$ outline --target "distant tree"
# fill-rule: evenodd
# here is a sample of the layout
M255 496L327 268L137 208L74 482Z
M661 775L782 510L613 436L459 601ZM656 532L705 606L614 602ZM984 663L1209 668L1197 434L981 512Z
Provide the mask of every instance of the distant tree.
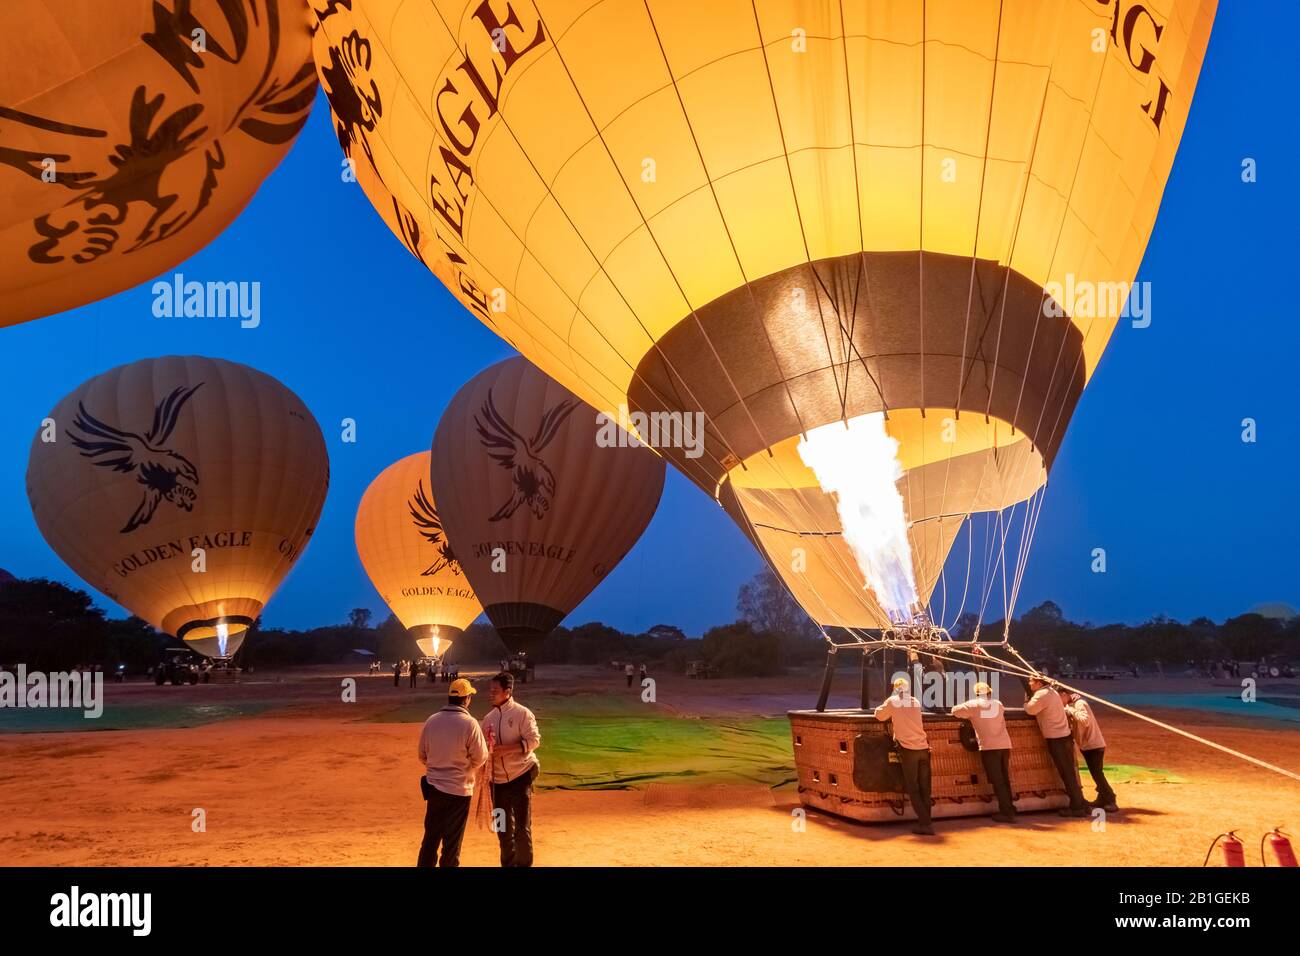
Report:
M749 623L754 631L779 635L806 636L815 636L819 634L819 630L786 587L769 568L765 568L741 587L737 599L737 610L741 621Z
M1056 603L1049 600L1023 614L1020 620L1021 626L1033 627L1041 629L1058 627L1066 623L1063 611Z
M701 646L705 659L715 666L723 676L771 676L781 672L781 656L780 639L776 633L766 632L757 632L748 621L712 628L703 635Z
M0 661L8 663L24 663L33 668L48 670L63 670L87 664L106 664L106 620L103 612L94 606L90 594L47 579L14 579L0 585Z
M355 628L363 629L368 628L373 613L369 608L353 608L348 617L349 625Z
M1281 649L1284 626L1282 621L1252 613L1248 613L1225 621L1218 629L1218 641L1232 659L1244 661L1255 661L1262 657L1276 653Z
M679 628L673 625L663 624L657 624L649 628L645 633L646 636L652 638L679 641L687 639L685 633Z
M133 615L124 619L107 620L105 624L106 642L105 665L109 667L124 662L129 673L138 673L158 663L164 647L180 643L169 635L158 631L141 618Z
M950 631L950 635L957 640L974 640L976 629L980 624L979 614L972 612L965 612L959 616Z

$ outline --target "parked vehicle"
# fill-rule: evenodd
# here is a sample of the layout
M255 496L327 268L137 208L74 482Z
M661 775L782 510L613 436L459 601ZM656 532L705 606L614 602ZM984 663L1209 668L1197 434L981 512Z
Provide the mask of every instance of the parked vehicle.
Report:
M187 648L164 648L162 660L154 668L154 681L159 687L168 682L174 685L188 684L193 685L198 683L203 670L204 658Z

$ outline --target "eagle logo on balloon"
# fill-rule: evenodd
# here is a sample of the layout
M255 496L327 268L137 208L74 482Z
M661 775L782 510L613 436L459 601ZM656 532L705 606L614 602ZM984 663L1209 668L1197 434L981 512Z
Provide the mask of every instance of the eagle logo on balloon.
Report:
M239 131L263 143L277 145L291 140L305 124L315 91L315 70L309 58L284 85L271 76L281 41L278 4L260 4L255 0L222 0L216 6L225 21L225 34L214 34L215 23L201 21L193 12L191 0L153 3L154 28L140 37L198 95L202 79L220 85L223 65L234 66L246 59L253 33L249 26L265 14L269 39L259 80L226 128L214 131L206 124L201 101L169 106L162 91L152 96L144 84L137 86L126 105L130 141L112 144L105 129L82 126L0 105L0 141L11 124L19 128L19 143L38 130L42 141L36 149L0 145L0 164L70 191L72 197L55 212L37 217L31 224L38 238L27 250L30 261L49 265L69 259L84 265L116 251L130 253L171 238L191 224L209 204L227 163L222 137ZM193 48L195 35L206 38L202 55Z
M512 496L489 519L494 522L507 519L525 504L539 520L549 511L556 493L556 479L552 470L540 456L554 438L565 420L579 404L576 400L563 400L544 413L531 440L523 437L511 426L496 408L491 389L475 421L481 443L488 451L489 456L502 467L512 472Z
M414 498L408 502L408 508L415 527L424 538L438 549L438 559L421 573L421 577L434 575L445 569L449 569L454 574L459 576L462 572L460 564L445 536L441 521L436 509L425 490L421 479L418 483Z
M203 382L191 387L179 386L157 405L150 430L143 435L108 425L89 413L80 401L73 426L84 434L69 430L71 442L96 465L127 474L134 474L138 483L144 487L143 497L120 533L129 533L150 521L163 499L189 513L197 500L198 473L193 463L182 454L166 446L181 411Z

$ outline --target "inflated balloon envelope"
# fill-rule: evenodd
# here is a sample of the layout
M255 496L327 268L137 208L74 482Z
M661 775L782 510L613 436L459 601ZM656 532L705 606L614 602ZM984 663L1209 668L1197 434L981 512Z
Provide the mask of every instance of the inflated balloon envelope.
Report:
M431 478L439 515L455 554L494 627L510 649L535 653L543 639L597 586L635 544L653 516L662 494L665 462L648 449L619 440L609 416L597 412L523 358L512 358L485 369L456 393L439 423L432 444Z
M0 4L0 263L0 326L33 319L97 300L159 275L199 251L234 219L285 153L306 121L317 88L311 62L307 12L301 0L29 0Z
M37 525L50 546L84 581L153 625L212 657L232 656L262 609L309 542L321 512L328 487L330 464L317 420L297 396L272 377L243 365L221 359L171 356L126 364L88 380L56 405L31 444L26 489Z
M852 460L854 433L879 435L900 471L904 546L888 548L915 601L906 614L927 604L959 531L985 579L950 588L957 613L971 590L981 613L1000 574L1005 604L1013 605L1024 563L1006 545L1030 541L1047 475L1075 406L1127 304L1190 108L1216 7L1214 0L846 0L836 3L763 0L552 2L311 0L319 24L313 50L340 141L373 205L412 251L479 318L548 374L596 408L707 416L704 455L662 452L733 515L816 620L836 626L886 628L898 612L865 577L871 549L850 543L855 506L804 459L810 443L842 444L839 465ZM988 547L975 543L972 516L984 516ZM834 471L835 447L818 464Z
M431 454L427 451L404 457L383 470L364 492L356 515L355 534L357 550L367 574L387 605L411 634L423 656L440 656L483 611L447 538L430 485Z

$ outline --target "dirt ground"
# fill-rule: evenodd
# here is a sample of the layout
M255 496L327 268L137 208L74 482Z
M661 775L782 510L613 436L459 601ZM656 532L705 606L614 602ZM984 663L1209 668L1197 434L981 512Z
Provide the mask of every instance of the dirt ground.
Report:
M0 865L410 865L420 842L423 804L418 791L417 722L382 722L396 708L423 710L412 695L424 695L434 710L442 689L393 687L391 678L358 678L358 702L341 703L341 671L314 671L229 685L176 688L137 684L109 685L106 718L184 703L190 727L0 734ZM1260 835L1277 825L1300 829L1300 785L1125 716L1102 711L1109 762L1166 770L1182 782L1118 784L1120 811L1099 828L1088 820L1059 819L1055 814L1025 815L1017 826L997 826L983 818L939 822L936 838L913 837L902 825L863 826L812 812L800 828L794 788L739 784L694 786L654 783L637 790L541 790L534 801L537 864L558 866L897 865L986 865L1199 866L1214 835L1234 827L1246 839L1248 861L1257 866ZM787 678L698 682L666 677L658 687L659 706L680 719L727 715L776 715L814 700L818 676L812 672ZM1300 725L1166 709L1158 717L1291 770L1300 771ZM543 714L549 698L626 694L616 674L554 667L536 684L520 688L520 699ZM462 855L463 866L495 865L496 838L470 824ZM1115 690L1206 693L1211 682L1164 680L1155 689L1133 680ZM258 714L200 722L255 700L271 706ZM195 833L194 810L202 809L207 829Z

